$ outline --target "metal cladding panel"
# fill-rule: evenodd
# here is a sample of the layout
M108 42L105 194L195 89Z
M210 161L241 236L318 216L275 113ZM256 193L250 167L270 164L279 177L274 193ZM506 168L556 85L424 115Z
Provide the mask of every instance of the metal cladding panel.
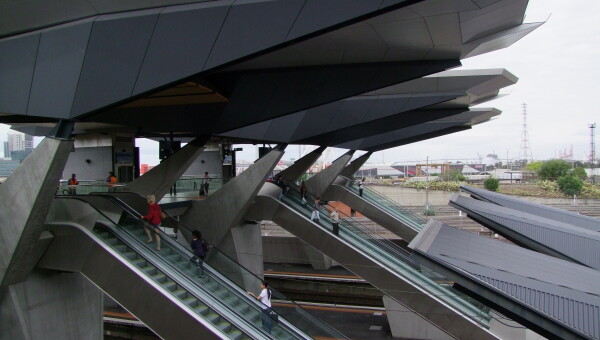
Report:
M514 0L510 1L501 1L481 9L472 11L460 12L460 18L462 39L464 43L507 29L520 25L523 21L525 11L527 6L528 0Z
M363 121L363 117L368 115L376 100L363 99L359 97L355 97L350 99L342 101L342 105L337 113L329 116L333 118L328 124L320 127L316 126L314 130L321 133L328 131L332 131L345 126L351 126ZM402 108L406 102L400 99L398 102L398 109Z
M456 196L451 199L452 203L468 213L471 218L502 234L504 230L499 230L495 227L495 223L518 234L522 237L534 241L533 245L517 237L509 237L514 241L522 243L534 250L544 252L542 248L537 248L535 244L539 244L561 254L579 263L600 270L600 237L597 233L546 218L499 206L491 203L483 202L461 196ZM491 224L483 222L480 216L494 223Z
M319 106L305 111L306 113L303 120L299 123L292 136L292 141L298 140L307 136L313 135L315 131L317 131L328 125L332 118L331 113L335 113L339 111L343 105L343 101L337 101L335 102Z
M304 3L303 0L276 1L272 0L254 0L250 1L237 1L231 7L206 64L206 70L277 45L284 42L287 34L290 30Z
M302 116L292 115L287 115L289 116L284 116L282 121L275 122L271 122L270 127L262 140L271 140L279 142L283 142L288 143L290 139L291 135L291 131L297 126L299 122L302 118Z
M563 327L596 339L600 338L600 285L600 271L595 270L534 252L514 245L486 238L448 226L436 221L431 223L422 231L423 235L408 246L420 253L423 253L448 269L460 275L468 275L484 289L490 289L499 297L550 318ZM538 317L531 318L527 321L535 323Z
M133 14L128 13L102 16L94 22L72 110L71 117L75 117L103 107L125 99L131 96L136 80L160 10L147 10L137 12Z
M434 45L453 45L462 44L462 38L460 32L459 16L458 13L448 13L450 14L436 15L438 16L425 17L425 19L427 26L430 31L431 37Z
M0 41L0 112L23 115L27 114L28 102L32 79L39 41L39 34L36 34Z
M32 86L28 113L29 115L60 118L69 118L83 63L86 48L92 26L91 21L81 22L56 29L44 31L41 35Z
M515 198L510 196L492 192L468 186L462 185L461 189L469 193L476 198L486 201L508 208L516 210L569 224L578 227L587 229L596 232L600 232L600 220L594 218L547 206Z
M339 144L353 140L357 138L362 138L380 134L396 130L400 128L414 126L445 117L460 113L465 110L416 110L407 112L403 112L398 114L356 125L319 136L323 141L327 141L327 144Z
M301 11L288 35L286 40L294 39L331 25L353 19L359 16L378 10L382 2L381 0L368 1L360 0L306 0L304 5ZM397 3L403 1L394 1Z
M157 22L133 94L138 94L202 71L228 12L230 2L218 2L180 6L165 9L160 15Z
M392 142L384 144L377 145L367 148L360 149L366 151L375 152L399 146L413 143L434 138L454 133L460 132L471 129L471 126L467 125L457 125L446 129L436 130L432 131L424 134L413 137L405 138Z

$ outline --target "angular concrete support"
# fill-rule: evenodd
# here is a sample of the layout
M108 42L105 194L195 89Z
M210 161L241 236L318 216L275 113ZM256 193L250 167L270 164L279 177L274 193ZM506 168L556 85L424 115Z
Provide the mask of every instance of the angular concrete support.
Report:
M0 324L3 328L0 332L0 340L19 339L82 339L99 340L103 339L103 292L79 273L68 273L52 271L41 269L34 269L25 281L7 287L0 292Z
M172 186L196 159L203 150L206 142L210 136L201 136L193 140L180 150L165 160L145 174L127 185L125 189L127 191L137 193L143 196L154 194L158 202L167 193Z
M343 170L352 157L354 150L350 150L336 160L328 167L306 181L306 185L309 192L316 196L321 196Z
M254 198L263 185L266 179L284 154L283 147L277 147L259 160L245 171L228 182L220 189L204 200L195 200L187 212L180 217L180 223L201 230L204 238L213 244L219 246L230 229L243 223L247 208L252 204Z
M63 170L73 146L73 141L70 137L74 122L60 121L52 132L52 136L45 138L4 183L0 187L0 216L0 286L5 286L24 281L35 265L44 249L40 243L40 238L45 220Z
M383 300L391 332L394 338L413 339L444 340L450 340L455 339L435 326L434 326L415 313L386 295L384 295Z
M219 244L220 250L226 253L242 266L258 277L264 280L264 275L262 244L262 239L260 223L253 222L250 222L231 228L229 232ZM244 275L244 273L240 273L245 290L254 290L258 288L258 283L255 277L250 275Z
M325 255L308 244L303 242L303 248L307 257L309 260L313 269L320 270L327 270L331 268L333 262L331 258Z
M340 174L340 176L343 176L352 179L354 178L354 174L363 166L365 162L369 159L373 152L371 151L370 151L359 157L353 161L344 168Z
M322 154L322 153L326 148L325 146L321 146L294 162L294 164L279 173L284 177L284 178L292 182L294 182L301 176L308 171L308 170L317 160Z

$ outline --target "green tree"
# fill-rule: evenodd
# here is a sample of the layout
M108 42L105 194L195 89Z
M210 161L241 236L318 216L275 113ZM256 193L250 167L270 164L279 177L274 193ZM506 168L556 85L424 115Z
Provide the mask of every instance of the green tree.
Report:
M442 180L447 181L464 181L465 179L464 175L462 175L461 171L458 169L453 169L451 170L446 172L441 176Z
M537 161L535 162L529 163L526 165L526 169L532 171L536 172L536 173L540 170L541 166L544 163L541 161Z
M571 164L565 160L559 159L553 159L555 160L550 160L543 162L538 172L538 176L543 180L556 180L560 177L568 175L571 168Z
M484 181L484 187L488 190L493 191L497 191L499 187L499 180L495 178L491 177Z
M574 195L578 195L583 187L583 181L576 176L571 174L572 175L568 175L560 177L557 182L560 190L565 194L570 196Z
M584 168L582 167L577 167L573 169L571 173L580 179L583 180L587 178L587 174Z

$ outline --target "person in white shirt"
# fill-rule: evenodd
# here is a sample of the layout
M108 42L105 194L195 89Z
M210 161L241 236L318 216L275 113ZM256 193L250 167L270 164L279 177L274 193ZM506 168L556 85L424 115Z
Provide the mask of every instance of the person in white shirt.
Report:
M332 221L333 230L333 234L335 235L339 235L339 216L338 212L336 208L333 208L330 213L330 217Z
M365 178L361 178L363 179L359 179L358 184L359 191L359 195L361 198L363 194L364 184Z
M271 297L272 293L270 289L269 290L269 285L266 281L262 281L260 284L261 293L257 296L251 292L247 291L248 294L259 300L262 304L261 309L262 307L261 317L262 325L264 330L269 334L271 334L272 324L273 322L270 315L272 310L271 301Z
M313 203L313 210L311 214L311 220L314 221L319 221L320 223L320 215L319 211L320 197L316 197L316 198Z

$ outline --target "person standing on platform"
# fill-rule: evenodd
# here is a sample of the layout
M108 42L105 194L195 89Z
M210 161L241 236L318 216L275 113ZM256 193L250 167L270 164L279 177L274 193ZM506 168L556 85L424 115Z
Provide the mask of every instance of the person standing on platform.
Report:
M68 181L68 193L71 195L75 195L77 194L77 190L76 187L79 183L77 179L76 178L76 174L72 174L72 176Z
M208 172L205 172L203 177L202 178L200 186L200 196L203 197L207 197L208 195L209 186L210 178Z
M108 190L109 192L113 192L114 190L114 185L118 183L118 179L117 178L112 171L109 171L109 175L106 179L105 182L107 182L109 187Z
M335 208L333 208L330 213L330 217L332 221L333 230L333 234L337 236L338 234L339 236L339 217L338 210Z
M155 202L155 195L147 195L148 209L148 214L143 216L140 218L147 220L154 228L155 235L156 241L156 250L160 251L160 233L159 235L161 224L160 209L159 205ZM153 240L151 234L150 227L144 226L145 231L148 238L146 242L151 243Z
M320 214L319 210L320 202L320 197L316 197L315 201L313 203L313 210L311 214L311 220L316 222L317 221L321 222L320 221Z

